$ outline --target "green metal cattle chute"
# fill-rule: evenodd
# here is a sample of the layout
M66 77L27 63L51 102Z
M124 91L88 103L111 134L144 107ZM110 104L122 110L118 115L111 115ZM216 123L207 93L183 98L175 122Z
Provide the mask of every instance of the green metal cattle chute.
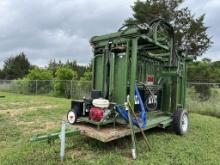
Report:
M67 122L76 130L82 134L99 140L103 142L108 142L126 136L131 135L132 139L132 156L136 159L135 133L141 132L145 138L146 142L148 143L143 131L155 127L160 127L164 128L168 126L172 125L176 133L182 135L187 132L189 123L188 114L185 109L186 73L186 55L181 51L175 47L175 39L173 27L168 23L160 19L156 19L149 24L135 25L126 25L121 28L115 33L99 36L92 37L90 41L93 48L93 52L92 71L93 75L91 97L80 100L73 100L71 103L71 108L67 115Z

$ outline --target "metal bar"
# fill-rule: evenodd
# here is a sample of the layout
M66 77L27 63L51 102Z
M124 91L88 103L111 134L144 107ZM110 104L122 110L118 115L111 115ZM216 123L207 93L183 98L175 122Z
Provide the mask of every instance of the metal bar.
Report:
M145 35L140 36L144 39L146 39L151 43L156 45L161 48L165 50L169 50L169 47L164 45L162 45L158 42L155 41L149 37Z
M141 127L139 123L138 122L138 127L140 130L144 139L146 145L149 149L150 151L151 149L151 147L149 142L145 134L143 129ZM129 106L131 111L133 114L135 118L136 121L138 118L134 111L132 107L131 108L130 100L128 100L128 106Z
M45 141L49 141L59 139L60 135L60 132L56 133L53 133L45 135L37 135L33 136L30 140L30 142ZM65 136L68 137L75 136L73 135L78 135L81 133L79 132L81 131L77 130L73 129L75 130L67 131L65 132Z
M94 56L92 60L92 90L96 89L95 88L95 68L96 70L95 65L95 58L98 56Z
M206 83L200 82L188 82L188 85L220 85L220 83L212 83L206 82L208 83L204 82Z
M65 149L65 132L66 122L64 121L62 121L61 127L60 140L61 140L60 147L60 153L61 161L62 163L64 159Z
M72 94L74 92L72 91L73 89L73 82L74 81L70 80L70 84L71 82L70 87L71 87L70 92L71 99L73 99L72 95L73 96Z
M111 59L110 66L110 78L109 91L110 91L109 94L109 99L112 99L112 95L114 90L114 78L115 74L114 76L115 68L115 53L112 53L111 56L110 61Z
M102 57L102 64L103 74L101 74L101 78L102 86L101 91L104 91L102 93L104 97L105 89L106 82L105 84L106 74L106 69L107 71L106 66L106 61L108 50L108 46L105 45L105 49L104 53Z
M185 61L184 66L183 81L182 87L183 89L182 88L183 92L182 98L183 100L183 108L185 108L186 101L185 97L186 99L186 92L187 78L187 64Z
M130 100L129 95L127 97L126 109L128 112L128 116L129 122L131 133L132 147L131 151L132 155L132 157L135 161L136 157L137 159L136 148L135 135L133 123L131 117L130 109L128 104L128 100Z
M134 103L135 87L136 76L137 66L137 38L133 38L135 39L132 39L132 52L131 57L132 55L131 60L131 70L130 75L131 73L130 84L130 90L131 104L133 109L134 107Z

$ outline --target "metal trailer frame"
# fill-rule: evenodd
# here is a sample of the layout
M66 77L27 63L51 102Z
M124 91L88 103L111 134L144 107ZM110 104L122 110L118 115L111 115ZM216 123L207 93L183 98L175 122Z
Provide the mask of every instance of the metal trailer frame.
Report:
M91 38L90 42L93 47L94 55L92 66L93 79L92 84L93 90L97 90L101 91L102 95L111 102L112 105L122 105L128 112L129 121L125 122L121 122L120 118L116 117L105 121L93 121L86 117L78 117L77 123L73 125L73 131L64 133L66 122L63 122L61 133L43 136L36 136L31 139L31 141L49 140L61 137L61 158L63 159L64 153L65 133L68 137L70 135L81 134L98 140L103 142L107 142L130 135L132 138L132 155L135 160L136 156L135 133L141 132L154 127L158 127L165 128L173 123L177 125L182 123L180 121L184 114L187 116L187 123L188 121L188 115L186 111L182 111L185 109L186 71L186 56L182 51L175 49L174 31L171 25L164 21L165 20L158 19L147 25L138 26L136 25L122 27L118 32ZM157 108L157 111L149 111L147 118L147 126L144 128L133 124L131 118L134 118L135 113L132 111L137 109L135 103L135 85L142 91L145 86L150 91L155 89L161 92L159 100L160 104ZM150 74L153 75L155 79L156 84L145 84L146 76ZM85 104L85 99L72 101L71 108L73 110L75 102ZM178 118L177 123L175 120L176 116ZM178 135L182 133L177 131ZM131 106L125 106L129 104Z
M157 111L149 111L147 118L148 121L145 130L154 127L159 126L164 128L171 125L175 113L177 109L185 109L186 73L186 55L181 51L176 49L174 44L175 40L173 27L168 23L160 19L152 21L149 25L136 26L138 25L126 26L120 28L118 32L105 35L92 37L90 41L93 48L94 56L92 63L92 74L93 72L92 86L93 90L97 90L101 91L103 97L109 100L114 105L120 105L125 107L123 103L130 102L131 106L128 111L131 109L137 110L135 103L135 86L137 85L140 90L143 90L143 84L151 92L154 90L158 90L160 94L158 99L160 106L157 107ZM83 117L78 117L78 122L83 123L79 125L73 126L81 130L85 131L84 123L89 123L97 126L97 130L99 131L101 126L112 124L115 129L115 123L123 123L118 116L114 118L102 121L95 121L91 120L87 117L81 116ZM155 76L155 83L149 85L145 83L147 74ZM85 106L85 99L72 101L71 109L74 109L75 102L83 104L83 109ZM85 133L86 135L104 142L105 137L92 136L90 133ZM121 135L116 135L118 138L124 136L121 130ZM127 96L129 96L130 100L127 100ZM87 125L87 127L91 127L91 125Z

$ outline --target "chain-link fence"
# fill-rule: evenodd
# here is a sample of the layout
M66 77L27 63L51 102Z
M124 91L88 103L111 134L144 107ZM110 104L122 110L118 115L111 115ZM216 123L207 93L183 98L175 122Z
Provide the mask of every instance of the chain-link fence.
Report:
M11 92L20 94L35 95L44 95L53 96L64 97L68 98L79 99L85 96L88 97L90 93L91 89L91 82L89 81L78 81L66 80L62 81L54 80L36 80L32 81L26 80L0 80L0 91L5 92Z
M187 109L192 112L195 112L201 114L213 116L218 117L220 118L220 83L211 83L193 82L189 82L187 88L187 92L186 99Z
M50 80L37 80L33 81L23 80L0 80L0 91L10 92L22 94L35 95L44 95L62 97L70 98L75 99L82 99L85 95L85 97L89 97L91 89L91 81L84 82L86 81L74 81L68 80L64 81ZM187 86L186 99L186 106L189 111L213 116L220 117L220 83L209 83L193 82L189 82Z

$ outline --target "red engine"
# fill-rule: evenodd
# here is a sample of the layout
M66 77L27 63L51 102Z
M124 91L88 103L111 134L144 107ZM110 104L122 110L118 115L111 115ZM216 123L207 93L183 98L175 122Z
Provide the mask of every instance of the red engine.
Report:
M104 110L100 108L94 107L93 106L90 110L89 114L89 118L92 120L97 121L101 121L103 119L104 115Z

